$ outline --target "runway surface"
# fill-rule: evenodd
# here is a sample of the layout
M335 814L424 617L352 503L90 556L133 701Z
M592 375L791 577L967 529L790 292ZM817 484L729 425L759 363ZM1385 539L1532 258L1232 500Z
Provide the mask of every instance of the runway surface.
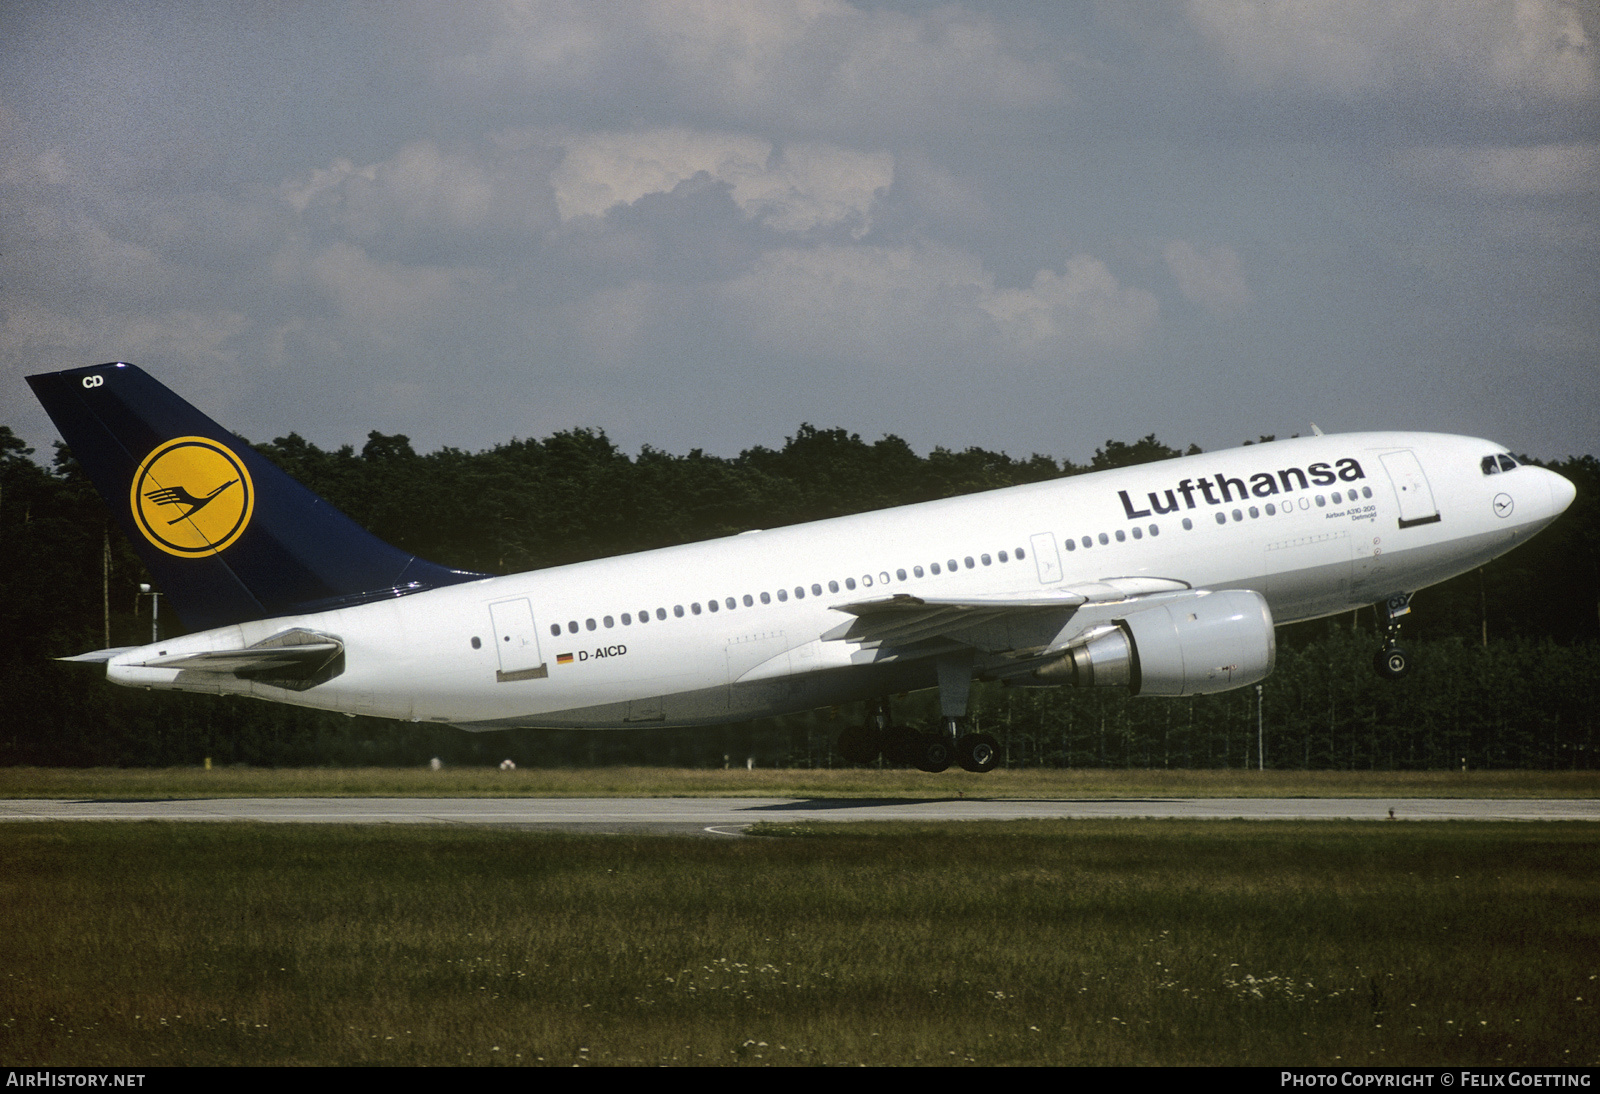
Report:
M250 821L280 823L432 824L507 827L575 832L638 832L737 835L752 824L827 821L957 821L1056 818L1144 818L1299 820L1494 820L1501 821L1600 820L1600 799L1189 798L988 800L979 798L930 800L671 798L214 798L175 800L0 800L0 821L113 820Z

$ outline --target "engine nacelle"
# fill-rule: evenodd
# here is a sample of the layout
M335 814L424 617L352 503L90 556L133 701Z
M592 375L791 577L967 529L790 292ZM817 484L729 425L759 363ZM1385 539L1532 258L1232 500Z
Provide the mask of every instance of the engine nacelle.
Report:
M1035 670L1041 680L1079 686L1126 686L1132 696L1179 696L1214 693L1257 683L1273 672L1276 650L1274 628L1269 607L1261 595L1251 590L1228 590L1217 592L1202 591L1133 612L1067 649L1060 658Z

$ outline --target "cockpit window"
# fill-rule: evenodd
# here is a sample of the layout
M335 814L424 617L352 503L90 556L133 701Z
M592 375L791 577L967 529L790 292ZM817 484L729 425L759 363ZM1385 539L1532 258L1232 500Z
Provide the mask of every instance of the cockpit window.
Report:
M1513 458L1508 454L1501 453L1497 456L1501 471L1509 471L1519 466Z
M1491 475L1500 473L1500 469L1495 455L1484 456L1481 462L1481 467L1483 475Z

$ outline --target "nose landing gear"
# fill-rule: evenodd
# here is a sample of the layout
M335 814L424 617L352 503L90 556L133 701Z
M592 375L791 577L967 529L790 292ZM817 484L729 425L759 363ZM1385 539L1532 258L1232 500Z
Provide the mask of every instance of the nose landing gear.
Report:
M1385 641L1383 647L1375 653L1373 664L1377 674L1387 679L1396 680L1408 675L1411 669L1411 660L1408 651L1398 644L1400 626L1398 618L1410 612L1410 593L1399 593L1391 596L1377 606L1377 611L1385 626Z

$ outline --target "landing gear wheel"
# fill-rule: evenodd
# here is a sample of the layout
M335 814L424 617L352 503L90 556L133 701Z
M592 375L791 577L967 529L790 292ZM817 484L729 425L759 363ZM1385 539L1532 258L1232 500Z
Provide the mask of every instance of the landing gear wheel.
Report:
M964 770L977 773L986 773L995 769L998 764L1000 756L998 741L989 734L965 734L957 740L955 748L957 761Z
M883 733L870 726L847 727L841 732L836 745L838 752L846 761L856 764L869 764L875 761L883 750Z
M923 771L934 773L941 772L947 769L954 759L954 750L950 741L944 734L933 732L916 734L914 766Z
M1393 680L1402 678L1408 674L1411 667L1409 654L1403 647L1392 645L1381 649L1374 657L1374 667L1377 673L1384 678Z

